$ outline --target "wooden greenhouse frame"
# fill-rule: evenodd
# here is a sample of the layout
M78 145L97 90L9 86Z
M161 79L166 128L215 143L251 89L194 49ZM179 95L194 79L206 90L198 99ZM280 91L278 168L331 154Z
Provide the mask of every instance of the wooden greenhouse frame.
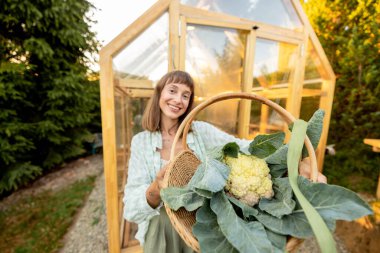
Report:
M131 122L132 100L138 98L149 98L153 92L153 82L149 80L142 80L124 79L117 77L113 68L113 59L136 38L140 35L165 13L168 13L168 61L167 71L177 69L186 70L186 28L188 24L203 26L237 29L244 31L246 37L240 87L241 91L248 92L254 92L269 98L286 98L286 109L296 117L299 117L303 97L319 97L319 108L326 110L322 136L317 151L317 157L320 171L322 169L331 113L335 81L335 75L318 39L307 18L299 1L295 0L285 0L292 5L302 24L302 29L295 30L242 18L223 13L204 10L182 4L177 0L158 0L155 4L116 37L100 51L100 77L104 167L105 179L108 230L109 242L109 252L115 253L124 252L142 252L137 240L131 240L129 232L131 225L122 218L122 207L123 188L126 183L130 141L132 137ZM292 79L286 87L279 85L277 89L268 89L260 87L253 87L253 70L255 55L255 47L257 38L293 44L297 50L296 63ZM250 133L251 102L247 100L240 100L239 105L237 135L243 138L252 137ZM311 80L304 80L308 48L311 44L313 48L313 53L319 63L316 67L321 76L316 79ZM268 109L261 107L261 120L258 128L260 132L265 132L269 127L266 120ZM303 86L309 82L317 82L322 83L320 89L308 89ZM120 130L116 129L117 123Z

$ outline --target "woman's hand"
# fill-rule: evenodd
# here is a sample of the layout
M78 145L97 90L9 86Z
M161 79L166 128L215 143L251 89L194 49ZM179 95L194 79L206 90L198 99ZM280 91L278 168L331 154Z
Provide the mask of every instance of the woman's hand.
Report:
M156 176L156 180L158 184L159 189L162 189L164 185L163 185L165 173L166 171L166 166L164 166L164 167L160 169L160 172L159 170Z
M307 157L302 160L301 161L299 165L299 174L304 177L309 178L310 178L311 174L311 165L310 158ZM327 183L327 178L323 174L318 171L317 182L323 183Z
M149 205L153 208L154 208L158 207L161 201L160 192L160 191L163 187L163 182L166 169L166 167L164 167L156 174L156 178L151 184L148 188L146 192L146 198Z

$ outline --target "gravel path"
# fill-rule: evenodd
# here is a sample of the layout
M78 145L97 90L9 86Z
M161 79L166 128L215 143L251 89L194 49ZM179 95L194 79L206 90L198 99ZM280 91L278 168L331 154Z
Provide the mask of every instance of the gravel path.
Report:
M91 252L98 253L107 252L108 247L107 238L106 209L105 205L104 182L104 174L102 174L97 178L95 186L88 199L85 205L78 215L76 222L72 226L68 233L65 235L64 246L60 252L63 253L84 253Z

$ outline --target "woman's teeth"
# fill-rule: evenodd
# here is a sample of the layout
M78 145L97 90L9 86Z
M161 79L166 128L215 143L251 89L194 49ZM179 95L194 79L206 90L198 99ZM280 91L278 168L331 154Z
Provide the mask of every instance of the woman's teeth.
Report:
M169 108L171 108L171 109L176 111L180 110L180 108L176 106L170 105L169 104Z

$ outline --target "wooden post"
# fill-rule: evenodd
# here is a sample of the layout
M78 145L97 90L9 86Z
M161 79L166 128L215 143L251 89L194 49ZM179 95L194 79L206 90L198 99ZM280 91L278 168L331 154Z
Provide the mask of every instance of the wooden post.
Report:
M180 64L179 61L179 54L180 56L179 47L179 13L179 0L172 0L169 7L169 31L168 62L168 70L170 71L178 69Z
M328 133L331 116L331 113L333 101L333 97L335 85L335 79L333 80L326 80L322 82L322 94L320 100L320 108L324 110L325 112L324 120L323 125L323 129L318 147L317 152L318 165L319 171L322 171L323 167L324 158L325 154L325 150L327 142Z
M255 49L254 48L256 44L256 38L255 31L252 29L247 37L245 56L244 63L243 81L242 86L242 91L251 93L253 84L253 66ZM249 130L251 106L251 100L244 99L240 101L239 115L238 136L241 138L249 138Z
M116 253L120 253L119 221L118 208L117 170L116 149L115 113L114 100L114 93L112 63L112 57L105 55L100 51L100 77L101 109L102 123L103 149L105 184L106 205L107 209L108 244L109 252Z

